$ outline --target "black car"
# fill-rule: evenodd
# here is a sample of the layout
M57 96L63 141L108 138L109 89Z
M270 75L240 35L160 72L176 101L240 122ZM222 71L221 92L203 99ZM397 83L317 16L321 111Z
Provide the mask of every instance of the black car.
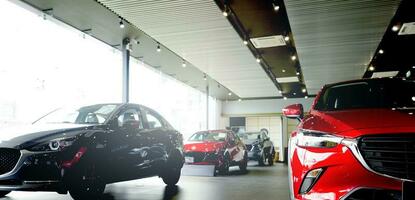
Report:
M169 123L153 110L143 106L134 104L98 104L70 109L58 109L45 116L27 128L21 126L22 130L11 130L0 133L1 138L5 138L0 141L0 196L4 196L13 191L55 191L61 194L69 193L75 199L96 199L103 193L106 184L154 176L160 176L167 185L174 185L179 181L182 167L184 163L182 135L171 127Z
M259 132L253 132L239 133L238 135L245 144L248 151L248 159L258 161L259 166L264 166L266 162L269 166L273 165L275 153L275 149L273 144L268 136L267 131L261 131Z

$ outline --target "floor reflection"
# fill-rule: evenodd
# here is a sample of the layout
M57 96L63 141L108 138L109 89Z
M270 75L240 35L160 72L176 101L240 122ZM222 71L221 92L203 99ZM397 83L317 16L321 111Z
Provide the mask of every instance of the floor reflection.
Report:
M264 199L283 200L289 199L288 192L288 186L287 167L281 164L270 167L260 167L253 164L248 167L249 172L240 172L238 167L232 167L229 175L224 176L210 177L183 176L177 186L173 187L166 187L162 180L157 177L126 182L107 185L103 200L195 200L227 200L231 199L246 200ZM12 192L9 196L0 200L71 200L70 195L60 195L55 193L35 192Z

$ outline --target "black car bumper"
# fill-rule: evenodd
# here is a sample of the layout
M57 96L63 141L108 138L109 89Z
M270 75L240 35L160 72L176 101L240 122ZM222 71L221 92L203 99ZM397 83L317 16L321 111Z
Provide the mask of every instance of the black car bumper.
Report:
M25 150L13 150L19 153L14 155L1 155L1 151L10 151L11 149L0 148L0 169L3 174L0 174L0 191L56 191L60 192L65 190L62 182L62 178L65 172L60 166L56 158L56 153L52 152L33 152ZM19 158L14 158L11 156L16 156L18 154Z

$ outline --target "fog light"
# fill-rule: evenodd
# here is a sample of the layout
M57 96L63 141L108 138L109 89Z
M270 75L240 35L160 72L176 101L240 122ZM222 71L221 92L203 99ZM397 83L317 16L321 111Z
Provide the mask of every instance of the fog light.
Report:
M304 194L310 191L311 189L317 181L318 179L321 175L323 171L323 169L321 168L317 168L319 169L316 169L309 171L304 179L300 189L300 194Z

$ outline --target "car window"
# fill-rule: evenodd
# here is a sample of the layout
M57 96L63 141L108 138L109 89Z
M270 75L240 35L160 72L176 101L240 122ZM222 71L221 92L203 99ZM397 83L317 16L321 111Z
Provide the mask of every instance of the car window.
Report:
M131 128L142 129L143 128L143 124L141 119L140 112L139 113L138 109L135 109L131 108L133 109L128 109L120 113L120 114L117 119L119 128L120 127L127 127Z
M148 121L148 127L151 129L158 128L162 128L163 126L162 120L154 113L150 111L146 111L145 114L146 112L147 123Z

